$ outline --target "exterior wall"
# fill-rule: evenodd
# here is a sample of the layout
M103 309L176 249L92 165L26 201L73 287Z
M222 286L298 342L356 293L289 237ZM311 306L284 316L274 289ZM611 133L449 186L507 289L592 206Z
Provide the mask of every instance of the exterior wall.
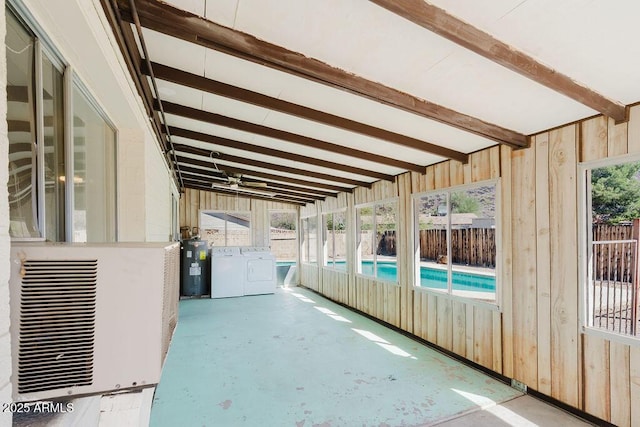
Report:
M146 138L145 143L145 225L146 228L145 237L147 241L167 241L171 240L171 228L172 194L177 194L177 190L159 148L157 143L152 138Z
M145 205L146 164L142 161L145 155L144 134L140 129L121 129L118 133L118 154L117 158L118 182L118 241L145 241L146 218Z
M9 227L9 211L7 185L8 177L8 142L6 117L7 113L7 105L6 84L1 84L0 89L0 403L7 403L12 401L11 368L12 364L11 357L11 343L9 331L10 322L9 297L10 246ZM0 39L4 40L6 32L5 9L3 0L0 3ZM0 417L0 427L8 427L12 425L12 417L10 413L1 412ZM6 82L6 57L4 53L0 57L0 82Z

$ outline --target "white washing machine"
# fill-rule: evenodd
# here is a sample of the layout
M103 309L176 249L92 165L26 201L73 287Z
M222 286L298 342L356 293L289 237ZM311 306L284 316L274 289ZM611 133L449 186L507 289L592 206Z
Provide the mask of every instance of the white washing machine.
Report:
M244 295L244 287L246 272L246 259L241 252L239 247L212 247L211 252L211 298L220 298L242 296Z
M275 257L270 251L269 247L243 247L241 251L246 260L246 272L244 286L244 294L249 295L270 294L275 292L277 283L276 261Z

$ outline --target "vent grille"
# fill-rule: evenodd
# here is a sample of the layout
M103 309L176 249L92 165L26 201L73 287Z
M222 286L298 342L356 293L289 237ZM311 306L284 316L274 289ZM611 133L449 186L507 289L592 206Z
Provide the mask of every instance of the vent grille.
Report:
M91 385L93 380L93 361L95 330L97 275L97 260L53 261L28 260L23 262L20 308L20 325L18 363L18 392L23 393L37 392L69 387Z
M179 292L179 276L180 254L179 245L175 245L165 252L164 267L163 311L162 314L163 323L162 328L162 351L163 363L168 351L172 335L177 323Z

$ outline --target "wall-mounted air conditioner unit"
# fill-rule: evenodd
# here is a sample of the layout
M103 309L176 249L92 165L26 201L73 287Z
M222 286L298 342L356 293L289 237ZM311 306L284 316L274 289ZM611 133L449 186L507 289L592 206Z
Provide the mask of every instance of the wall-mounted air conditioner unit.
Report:
M10 301L14 401L29 401L107 392L120 389L148 386L159 382L162 366L177 319L177 307L179 295L179 245L174 243L71 244L49 243L14 243L11 249Z

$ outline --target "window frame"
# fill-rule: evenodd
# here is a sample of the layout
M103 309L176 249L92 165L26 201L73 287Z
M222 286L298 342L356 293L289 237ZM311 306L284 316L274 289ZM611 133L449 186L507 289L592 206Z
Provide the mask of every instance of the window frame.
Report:
M348 219L348 212L346 207L344 208L323 212L321 213L322 222L322 267L339 272L347 273L349 268L348 256L348 238L349 234ZM335 235L336 230L334 218L335 214L344 214L345 227L344 231L345 235L345 251L344 260L345 264L344 268L339 268L336 266ZM332 217L332 225L331 234L333 234L333 244L332 263L329 265L328 247L329 235L329 231L326 226L327 222L327 218L330 214Z
M412 214L411 219L413 246L413 261L412 288L417 291L424 292L478 306L484 307L494 311L502 312L502 261L501 257L502 229L501 206L501 177L454 186L441 188L412 194L411 201ZM421 286L418 277L420 277L420 254L419 221L417 207L417 200L426 196L445 193L448 210L448 217L446 229L447 241L447 253L451 255L451 225L450 198L452 193L493 185L495 190L495 226L496 263L495 270L495 300L476 299L471 297L453 293L452 285L453 279L452 275L453 269L451 257L447 260L447 289L443 290Z
M392 284L399 285L398 266L400 262L400 258L398 252L396 252L396 280L394 281L378 277L377 260L378 257L377 250L373 250L373 275L362 274L360 266L362 261L361 246L361 217L358 210L369 207L372 209L372 232L376 232L378 224L376 220L377 218L376 211L379 206L384 205L394 204L396 212L396 247L398 247L399 235L398 223L400 203L398 197L394 197L377 201L359 204L354 207L355 221L355 262L354 271L356 276L375 280Z
M300 243L300 262L307 265L316 266L318 265L318 217L317 213L312 215L300 216L300 229L299 233ZM309 257L310 253L310 240L308 230L309 232L309 226L305 227L305 220L308 224L311 219L315 219L316 233L316 237L315 260L311 261Z
M592 274L593 237L591 228L592 203L590 171L599 168L636 162L640 162L640 153L610 157L578 163L577 168L578 218L578 264L579 268L578 281L578 316L580 333L593 336L636 347L640 346L640 335L635 336L623 334L597 327L590 324L592 320L589 315L589 290ZM640 241L637 248L640 257Z
M65 59L25 5L20 0L7 0L4 13L11 14L22 27L33 37L34 43L33 53L34 105L34 140L37 144L33 168L36 182L34 199L38 237L20 237L10 236L10 241L45 241L47 237L47 223L45 180L45 149L44 128L43 61L45 57L62 76L62 102L63 126L62 124L64 159L64 178L73 176L74 155L73 110L73 94L74 88L80 92L88 103L113 132L114 172L112 185L114 197L111 215L113 219L113 241L118 241L118 188L117 169L118 147L118 130L84 83ZM65 179L64 188L63 219L58 221L64 225L64 231L59 235L64 236L58 241L73 242L74 230L73 224L74 200L75 189L73 179Z

